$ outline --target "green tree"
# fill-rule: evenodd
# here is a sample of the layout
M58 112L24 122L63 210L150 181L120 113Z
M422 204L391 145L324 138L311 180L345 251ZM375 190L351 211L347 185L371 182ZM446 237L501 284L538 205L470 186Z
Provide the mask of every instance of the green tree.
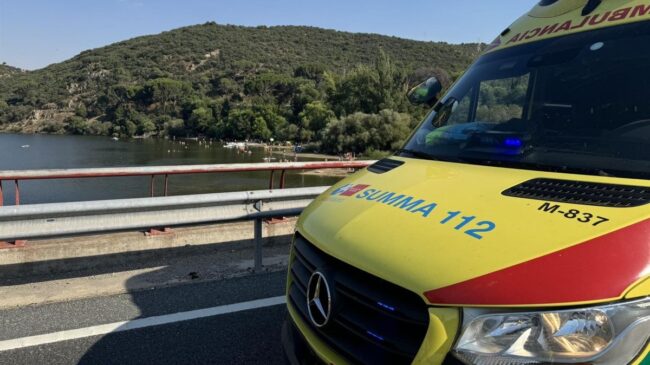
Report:
M297 87L291 101L293 112L294 114L298 114L304 109L307 104L317 101L322 100L323 96L316 86L313 82L304 82Z
M404 114L389 110L383 110L376 114L356 113L329 123L323 135L322 147L326 152L339 154L348 152L365 153L372 151L392 151L398 149L409 135L410 131L411 118L408 114Z
M38 85L33 81L22 80L17 85L14 90L14 95L16 102L26 105L37 106L40 99L38 89Z
M147 135L152 133L156 131L156 126L152 119L145 115L141 114L139 114L137 119L136 122L137 129L137 133L141 135Z
M382 99L381 92L379 89L379 80L375 69L362 64L349 74L344 77L337 85L336 91L331 97L331 104L338 116L351 114L356 112L371 113L375 113L379 111L379 106Z
M67 133L78 135L82 135L86 134L87 130L87 123L86 119L78 116L70 116L64 121L65 125L65 129Z
M239 95L243 90L242 86L234 80L230 78L224 77L212 81L212 87L214 95L224 96L228 96Z
M272 104L264 103L256 103L252 108L255 115L264 119L268 129L271 131L272 135L275 135L279 129L281 129L287 122L286 118L282 114L278 107Z
M86 129L85 134L104 136L109 135L110 132L113 126L111 122L102 122L98 120L92 120L88 121Z
M297 142L301 140L300 135L300 128L296 125L287 123L278 130L276 134L278 141Z
M324 73L327 71L325 66L318 64L307 64L305 65L301 65L297 67L294 71L294 77L299 77L308 79L313 80L317 82L321 82L323 78Z
M200 107L192 111L188 121L188 126L195 131L202 133L206 131L215 120L212 110L206 107Z
M86 106L83 104L79 104L75 109L75 115L82 118L86 118L88 116L88 112Z
M272 133L268 128L267 123L263 117L257 116L254 121L251 134L253 138L258 139L264 141L268 141L272 137Z
M301 128L309 130L317 134L323 131L327 125L329 123L336 118L334 112L330 110L324 102L320 101L315 101L306 105L304 109L299 115Z
M391 109L395 108L402 93L402 88L399 87L399 83L402 78L390 57L383 49L380 49L379 56L375 64L375 68L377 73L377 84L379 96L379 103L378 107L381 109Z
M180 101L188 97L192 92L192 88L190 84L183 82L166 78L159 78L145 83L142 89L141 101L148 105L155 104L159 104L163 113L171 113L175 111Z
M180 137L185 135L186 133L185 124L183 120L181 119L174 119L167 121L164 125L164 129L168 135L173 136Z
M230 112L228 119L228 123L225 129L230 137L239 140L251 140L255 139L260 140L267 140L272 137L271 131L269 129L266 121L263 116L255 112L255 110L249 106L240 106Z
M5 100L0 99L0 125L4 123L8 122L9 116L11 112L11 110L8 104Z

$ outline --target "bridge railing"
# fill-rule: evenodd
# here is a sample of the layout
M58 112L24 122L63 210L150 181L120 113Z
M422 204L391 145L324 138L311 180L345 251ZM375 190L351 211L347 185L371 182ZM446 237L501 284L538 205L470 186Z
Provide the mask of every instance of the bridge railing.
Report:
M3 248L21 247L14 243L29 239L62 236L71 236L95 233L103 233L160 227L172 227L188 225L220 223L231 221L254 221L255 259L255 271L262 269L262 248L263 220L269 218L290 217L299 215L312 200L325 191L328 187L310 187L289 189L180 196L79 202L0 207L0 241L5 240L15 244L4 243Z
M111 232L152 228L215 223L237 220L249 220L298 215L313 199L325 191L328 187L291 188L289 189L223 193L165 197L58 203L0 207L0 240L14 240Z
M150 177L150 196L155 197L155 177L163 177L164 181L163 196L169 196L169 180L172 175L212 174L242 172L255 172L266 171L270 172L269 183L269 190L273 190L276 186L274 179L276 173L280 173L279 189L285 188L285 176L287 171L304 170L339 169L362 169L376 161L334 161L332 162L306 162L272 163L225 164L207 165L160 166L138 167L102 168L80 169L41 170L30 170L0 171L0 206L4 206L3 183L13 183L14 187L15 205L20 205L20 182L28 180L86 179L91 178L122 177Z

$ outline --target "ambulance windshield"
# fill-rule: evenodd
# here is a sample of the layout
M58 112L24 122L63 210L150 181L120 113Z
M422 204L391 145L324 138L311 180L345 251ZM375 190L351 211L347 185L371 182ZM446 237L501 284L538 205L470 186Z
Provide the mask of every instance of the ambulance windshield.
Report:
M448 92L420 126L400 155L410 157L530 169L650 179L650 34L650 21L591 31L504 49L482 56Z

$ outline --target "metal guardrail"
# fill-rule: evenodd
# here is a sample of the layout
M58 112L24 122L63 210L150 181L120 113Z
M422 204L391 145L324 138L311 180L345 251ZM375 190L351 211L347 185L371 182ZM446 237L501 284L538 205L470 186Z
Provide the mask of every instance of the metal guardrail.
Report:
M0 207L0 240L14 240L108 232L199 224L215 223L239 220L255 220L255 242L256 246L255 269L260 271L262 263L262 222L266 218L297 216L316 197L325 191L328 187L314 187L292 189L210 194L170 197L130 199Z
M278 190L208 194L168 197L129 199L0 207L0 240L8 240L84 234L158 227L166 227L205 223L214 223L232 220L264 218L272 216L278 217L296 214L317 196L325 191L328 187L316 187Z
M155 196L154 183L157 176L164 176L164 196L168 196L168 185L170 176L177 175L204 174L270 171L269 189L273 190L275 186L274 181L274 172L280 172L280 189L284 188L285 175L287 171L304 170L335 169L358 169L366 167L376 161L334 161L332 162L307 162L273 163L224 164L216 165L155 166L149 167L96 168L88 169L42 170L32 170L0 171L0 206L3 206L3 182L8 181L14 183L15 199L15 205L20 205L20 181L33 180L78 179L114 177L127 177L150 176L150 197Z
M256 248L255 269L260 271L262 262L261 249L263 220L269 218L297 216L317 196L328 187L284 189L286 171L329 169L360 169L368 166L376 161L335 161L327 162L261 163L247 164L197 165L108 168L51 170L34 170L0 171L0 248L12 248L21 247L26 239L89 234L143 229L147 230L159 227L167 228L186 225L214 223L239 220L253 220ZM113 177L132 177L151 176L150 198L94 201L46 204L20 205L20 181L33 180L79 179ZM270 172L269 190L261 191L209 194L168 197L168 183L171 175L210 174L264 171ZM15 206L3 206L3 182L12 181L15 187ZM164 176L164 197L155 198L154 184L156 176ZM274 190L274 172L281 172L279 190Z

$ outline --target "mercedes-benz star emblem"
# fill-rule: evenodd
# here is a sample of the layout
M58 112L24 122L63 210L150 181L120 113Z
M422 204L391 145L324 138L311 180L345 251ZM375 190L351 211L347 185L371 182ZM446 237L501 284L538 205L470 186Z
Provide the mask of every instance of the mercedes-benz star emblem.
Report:
M325 276L320 272L316 271L311 276L308 284L307 293L307 298L308 312L311 320L314 325L319 328L325 326L329 321L331 315L332 305L332 299L329 285Z

